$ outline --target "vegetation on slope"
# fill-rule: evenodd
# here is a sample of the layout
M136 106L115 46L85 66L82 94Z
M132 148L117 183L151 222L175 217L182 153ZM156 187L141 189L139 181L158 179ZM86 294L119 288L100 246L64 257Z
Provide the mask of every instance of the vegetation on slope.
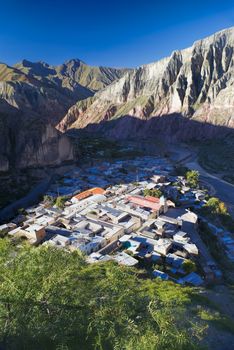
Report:
M218 174L223 177L223 179L229 182L234 183L234 161L233 163L234 155L234 135L232 133L227 137L219 140L215 139L210 141L204 142L199 145L199 161L202 166L209 172L213 173L214 172Z
M232 232L234 229L234 221L231 215L230 215L224 202L220 201L218 198L214 197L210 197L205 205L201 208L199 212L203 215L202 216L206 217L219 227L223 227L228 230Z
M19 245L15 247L6 240L0 240L0 344L3 348L12 349L120 349L133 350L194 349L198 348L197 342L202 332L202 328L191 315L189 311L192 295L192 289L182 287L169 282L139 278L136 270L118 266L114 263L87 265L83 257L78 252L70 253L63 250L41 246L36 248Z

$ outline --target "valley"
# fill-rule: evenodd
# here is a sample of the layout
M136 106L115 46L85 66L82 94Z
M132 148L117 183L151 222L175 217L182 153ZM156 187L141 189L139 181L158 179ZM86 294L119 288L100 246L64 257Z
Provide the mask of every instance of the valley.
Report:
M168 57L133 68L115 68L89 65L79 59L72 59L53 66L43 61L32 62L25 59L15 64L0 63L0 271L0 347L4 349L78 349L168 350L200 349L203 345L215 350L232 350L234 346L234 315L232 310L234 275L234 26L194 42L189 48L173 51Z

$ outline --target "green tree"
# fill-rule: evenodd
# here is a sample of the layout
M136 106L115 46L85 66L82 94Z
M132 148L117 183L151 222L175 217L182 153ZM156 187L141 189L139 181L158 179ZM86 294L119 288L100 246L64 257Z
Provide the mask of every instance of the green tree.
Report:
M163 195L162 191L158 189L145 189L144 192L144 196L150 196L154 197L159 198Z
M234 221L232 217L229 213L227 208L224 202L220 201L219 199L215 197L211 197L203 207L201 211L203 215L206 215L211 218L216 220L219 223L224 226L227 230L232 231L234 230Z
M211 197L207 202L205 205L205 207L209 209L209 211L213 214L220 214L225 215L229 212L227 212L227 208L224 203L225 202L220 201L219 199L215 197Z
M194 188L197 188L199 183L199 172L195 170L191 170L186 173L186 178L190 186Z
M136 270L110 262L88 265L81 254L51 247L42 246L35 248L21 245L17 248L4 238L0 243L0 343L3 348L10 349L77 349L84 350L103 349L154 350L171 349L175 350L198 349L197 341L202 328L197 324L193 326L192 319L189 315L189 307L191 303L192 289L171 283L152 280L138 279Z
M188 259L184 261L182 265L183 270L187 273L195 272L196 270L196 264L192 261Z
M64 209L66 200L66 197L60 196L59 195L56 199L55 204L57 207L57 208L62 209Z

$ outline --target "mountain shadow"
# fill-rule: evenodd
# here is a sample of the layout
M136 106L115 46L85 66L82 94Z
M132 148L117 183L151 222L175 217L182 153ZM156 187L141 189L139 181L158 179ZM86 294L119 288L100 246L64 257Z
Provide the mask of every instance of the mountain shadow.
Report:
M234 129L225 126L215 125L207 122L195 120L175 113L174 114L164 115L160 117L152 117L149 119L140 119L134 116L128 115L117 118L119 119L101 121L100 123L89 124L84 129L69 129L65 134L78 137L83 133L94 134L98 134L103 137L118 140L136 139L137 140L148 138L152 139L154 138L161 139L165 142L172 143L177 142L200 141L204 141L216 138L224 137L230 134L234 134Z

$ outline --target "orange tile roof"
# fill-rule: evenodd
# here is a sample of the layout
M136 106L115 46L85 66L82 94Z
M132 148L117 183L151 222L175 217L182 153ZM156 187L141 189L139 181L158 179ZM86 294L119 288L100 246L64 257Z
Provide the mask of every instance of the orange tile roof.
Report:
M98 194L104 194L105 192L105 190L101 188L95 187L97 188L93 188L82 192L74 196L73 198L76 198L77 200L81 200L89 197L90 196Z

